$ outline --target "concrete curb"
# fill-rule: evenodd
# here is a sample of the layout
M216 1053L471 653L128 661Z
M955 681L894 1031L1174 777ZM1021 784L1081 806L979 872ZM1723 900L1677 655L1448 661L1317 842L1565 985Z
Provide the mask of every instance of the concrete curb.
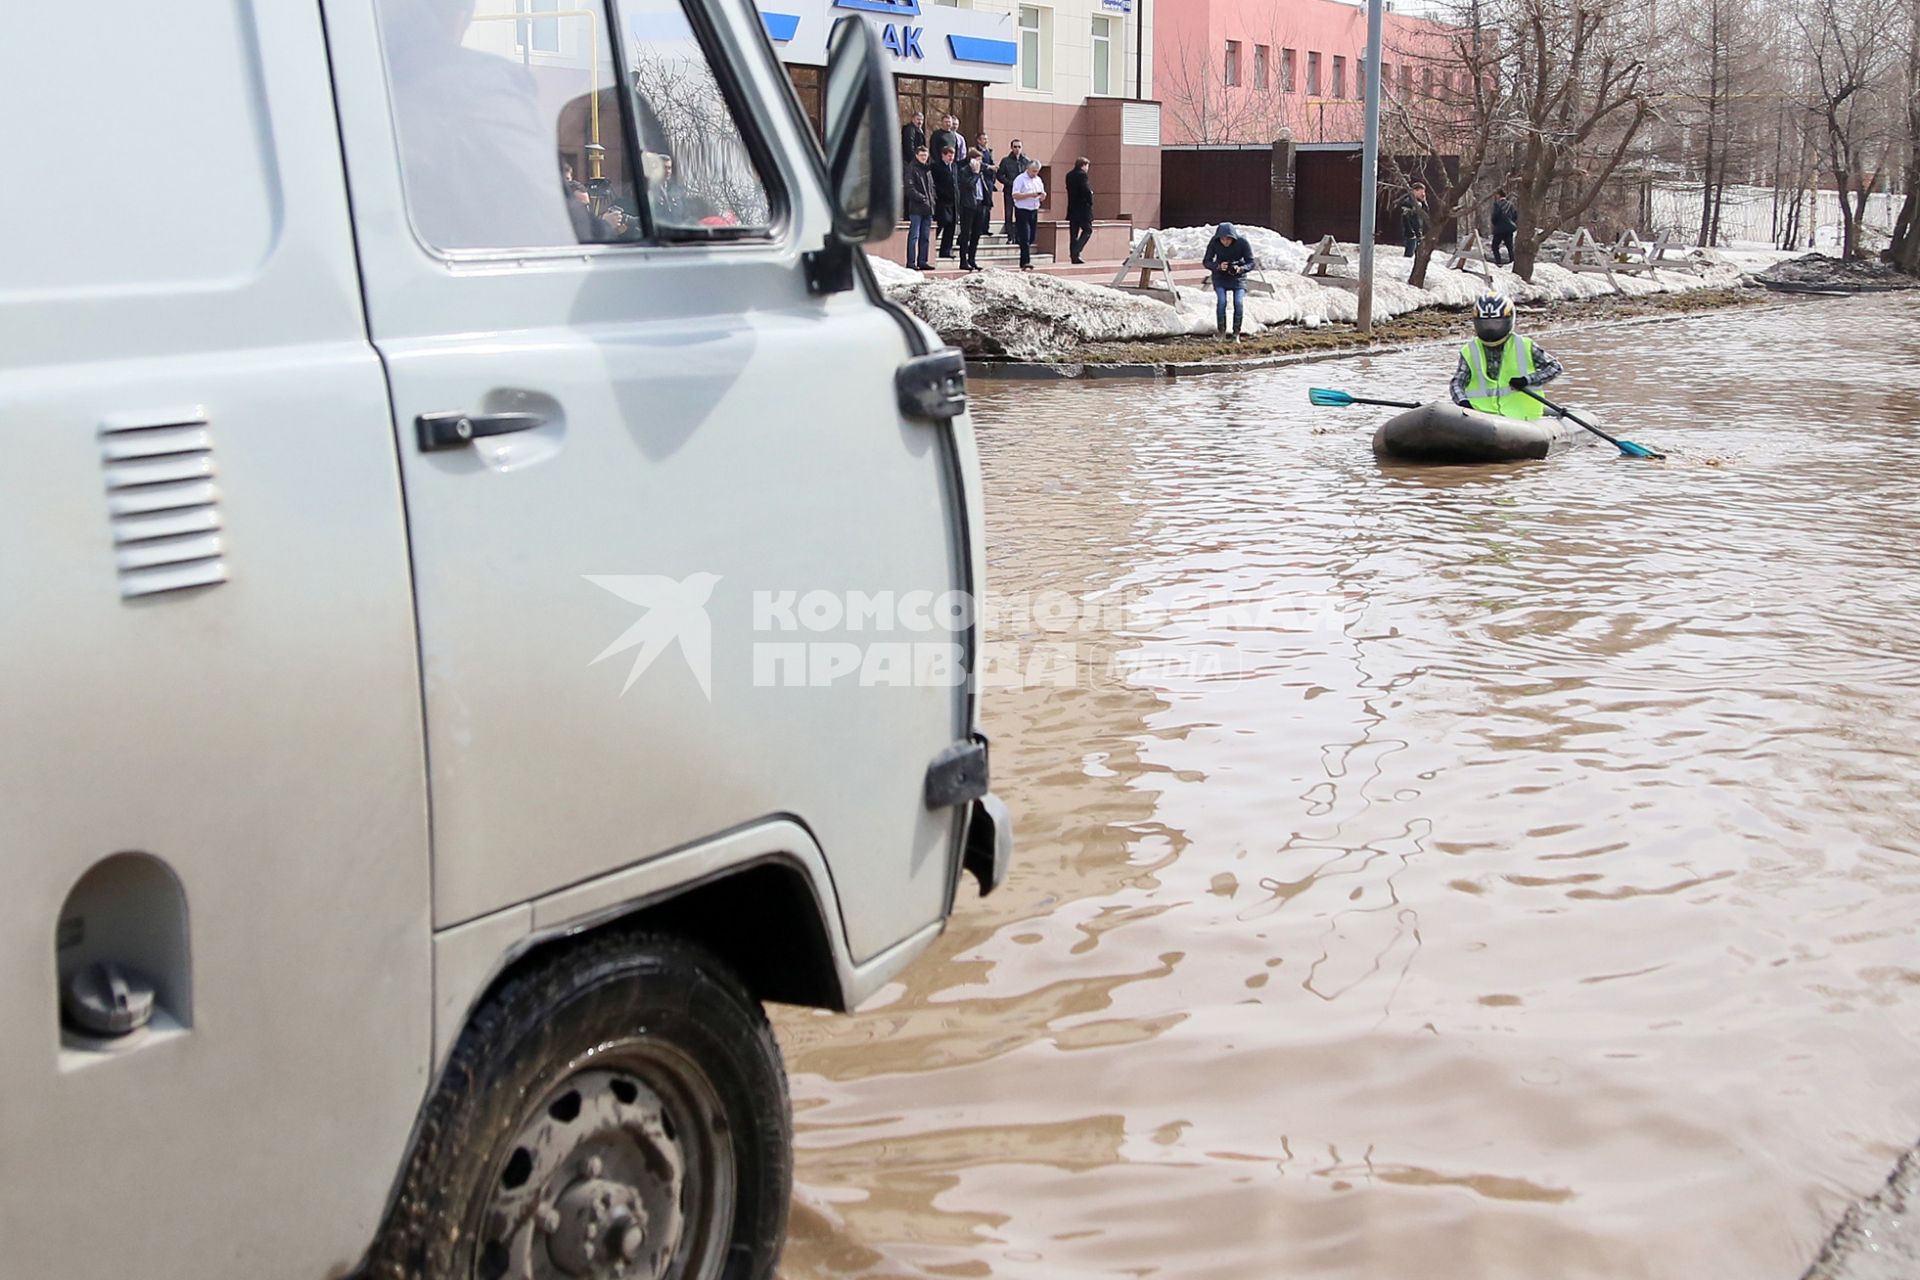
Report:
M1300 364L1458 344L1454 338L1358 345L1321 351L1285 353L1239 360L1182 362L1094 363L1006 361L967 359L968 378L986 381L1029 381L1131 379L1169 380L1206 375L1250 372ZM1544 326L1537 333L1561 333L1587 329L1661 324L1737 310L1744 314L1762 314L1834 299L1806 295L1801 300L1743 307L1719 306L1651 315L1565 321Z

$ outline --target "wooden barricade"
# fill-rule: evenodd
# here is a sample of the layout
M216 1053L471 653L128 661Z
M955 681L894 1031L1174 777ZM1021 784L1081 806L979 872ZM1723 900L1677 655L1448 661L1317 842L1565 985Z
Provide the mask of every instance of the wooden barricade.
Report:
M1559 264L1566 269L1578 273L1602 273L1616 292L1623 292L1614 270L1615 265L1611 249L1598 243L1587 228L1581 227L1574 234L1562 251Z
M1336 250L1334 236L1324 235L1310 254L1302 273L1316 283L1357 290L1359 282L1352 276L1336 271L1329 272L1329 268L1344 268L1351 265L1348 256Z
M1156 230L1146 230L1131 250L1128 257L1108 287L1154 297L1171 305L1179 305L1172 265L1160 242L1160 233ZM1128 273L1138 270L1138 279L1131 283L1127 282Z
M1448 269L1464 271L1479 276L1491 286L1493 264L1485 241L1478 229L1474 229L1463 244L1459 245L1446 263Z

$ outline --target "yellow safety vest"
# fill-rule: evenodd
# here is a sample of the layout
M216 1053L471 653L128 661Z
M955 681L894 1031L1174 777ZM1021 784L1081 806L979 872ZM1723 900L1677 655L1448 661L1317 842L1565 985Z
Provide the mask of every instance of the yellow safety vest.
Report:
M1545 414L1545 407L1541 402L1509 386L1511 378L1536 371L1534 349L1530 339L1513 334L1502 345L1499 365L1496 376L1489 380L1485 359L1485 348L1477 338L1467 341L1461 352L1470 372L1466 392L1472 408L1485 413L1519 419L1539 419Z

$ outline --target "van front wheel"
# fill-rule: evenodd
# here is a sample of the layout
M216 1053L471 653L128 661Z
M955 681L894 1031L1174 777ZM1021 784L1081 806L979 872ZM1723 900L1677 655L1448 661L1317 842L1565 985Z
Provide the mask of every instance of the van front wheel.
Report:
M677 939L626 935L598 939L556 952L509 979L465 1029L431 1101L373 1260L372 1275L396 1280L766 1280L778 1259L791 1189L791 1124L784 1069L764 1012L727 968L707 951Z

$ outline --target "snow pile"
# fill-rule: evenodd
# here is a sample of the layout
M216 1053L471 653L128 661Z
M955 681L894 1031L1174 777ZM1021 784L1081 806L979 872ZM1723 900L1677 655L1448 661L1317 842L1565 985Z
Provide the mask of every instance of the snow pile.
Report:
M933 279L888 260L871 258L872 265L887 294L967 353L1035 360L1057 357L1082 343L1211 334L1216 301L1210 288L1183 283L1177 290L1178 306L1085 279L995 270L955 279ZM1239 228L1253 247L1260 268L1251 280L1271 287L1271 293L1248 292L1245 312L1247 333L1279 326L1315 326L1356 321L1357 303L1352 288L1318 283L1301 273L1309 253L1305 246L1262 227ZM1407 284L1413 262L1387 247L1376 252L1374 316L1384 320L1426 307L1463 309L1490 286L1480 275L1447 269L1442 252L1430 259L1424 288ZM1606 276L1540 263L1529 283L1504 266L1492 267L1492 289L1508 293L1520 306L1615 296ZM1617 274L1623 294L1630 296L1738 286L1745 277L1736 262L1712 255L1699 273L1667 270L1648 276ZM1191 262L1202 257L1212 227L1162 230L1163 245L1173 262ZM1357 246L1341 245L1340 250L1357 262Z
M1306 264L1310 252L1307 246L1264 227L1235 227L1247 241L1261 267L1270 270L1300 272ZM1216 227L1184 227L1157 230L1161 246L1171 261L1200 261L1204 256L1208 242L1214 237ZM1136 247L1140 238L1140 233L1133 238Z

